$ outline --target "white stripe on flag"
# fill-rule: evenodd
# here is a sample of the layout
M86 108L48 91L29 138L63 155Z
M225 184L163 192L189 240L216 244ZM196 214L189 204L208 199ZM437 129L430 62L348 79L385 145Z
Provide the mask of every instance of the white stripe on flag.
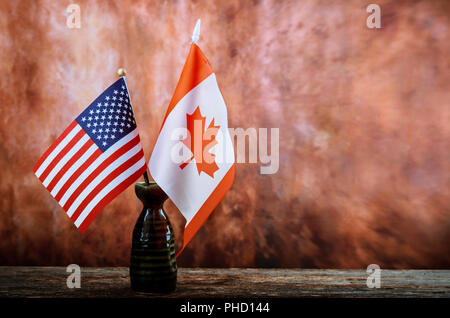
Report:
M81 127L77 124L71 131L58 145L48 156L44 162L40 165L39 169L35 173L38 179L48 166L59 153L74 137L81 129Z
M62 177L57 183L51 192L51 196L55 197L63 186L64 186L67 181L80 166L98 149L99 149L97 145L94 143L66 172Z
M43 184L46 188L51 181L52 181L55 176L74 155L90 138L86 133L61 159L53 168L46 178L43 183Z
M92 180L86 188L85 188L71 205L67 212L67 213L71 217L78 207L89 194L94 190L97 185L111 173L116 169L123 164L129 159L138 153L142 148L140 143L121 156L104 169L101 173Z
M145 166L145 158L143 157L136 163L118 176L113 180L104 188L99 192L96 196L86 207L76 220L75 223L76 226L79 227L85 219L100 201L102 199L122 182L130 176L141 168Z
M124 145L136 137L138 133L137 129L134 130L117 142L98 157L72 184L58 203L63 207L72 194L89 175L107 158Z

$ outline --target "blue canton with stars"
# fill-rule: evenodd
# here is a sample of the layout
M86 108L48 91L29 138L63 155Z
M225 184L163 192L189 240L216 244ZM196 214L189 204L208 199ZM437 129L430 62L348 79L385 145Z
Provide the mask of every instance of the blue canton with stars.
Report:
M127 87L124 78L121 78L108 88L91 104L76 118L77 122L101 150L104 152L118 141L136 128L136 124Z

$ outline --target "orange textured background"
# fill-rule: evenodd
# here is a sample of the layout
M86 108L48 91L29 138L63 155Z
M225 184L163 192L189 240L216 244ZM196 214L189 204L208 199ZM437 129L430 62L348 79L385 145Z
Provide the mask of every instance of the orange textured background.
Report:
M191 34L197 18L202 18L202 31L199 44L211 62L229 110L230 127L280 127L280 169L276 175L259 175L259 164L238 164L234 186L178 260L180 266L361 268L375 262L383 268L450 268L450 170L449 166L450 132L450 1L377 1L382 10L382 29L369 29L365 26L369 1L134 1L72 1L81 6L81 29L67 29L65 8L71 1L18 1L0 0L0 265L129 265L132 228L142 208L131 187L102 211L83 236L79 233L66 215L33 174L32 168L42 154L70 122L115 79L117 67L125 66L136 117L147 159L155 142L159 128L188 52ZM180 247L184 220L170 201L165 206L175 228Z

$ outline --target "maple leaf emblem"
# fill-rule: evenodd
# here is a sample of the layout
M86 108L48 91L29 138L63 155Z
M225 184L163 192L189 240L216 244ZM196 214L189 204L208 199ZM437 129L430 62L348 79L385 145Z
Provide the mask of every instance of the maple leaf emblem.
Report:
M198 106L192 114L186 114L188 135L182 142L190 149L192 156L179 167L183 170L194 158L196 164L198 173L200 175L202 171L214 179L214 172L219 169L215 161L215 155L209 151L218 143L216 139L220 126L215 126L214 117L205 131L206 121L206 117L203 117Z

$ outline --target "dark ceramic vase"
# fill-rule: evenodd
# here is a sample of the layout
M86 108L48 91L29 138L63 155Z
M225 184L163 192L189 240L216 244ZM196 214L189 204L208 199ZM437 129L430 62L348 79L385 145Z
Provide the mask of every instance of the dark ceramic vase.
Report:
M130 271L131 286L134 291L143 292L165 293L174 291L176 287L177 272L177 268L175 256L174 235L171 225L167 216L163 209L163 203L168 197L155 182L147 183L135 183L135 191L138 198L143 202L144 206L142 211L137 221L133 232Z

